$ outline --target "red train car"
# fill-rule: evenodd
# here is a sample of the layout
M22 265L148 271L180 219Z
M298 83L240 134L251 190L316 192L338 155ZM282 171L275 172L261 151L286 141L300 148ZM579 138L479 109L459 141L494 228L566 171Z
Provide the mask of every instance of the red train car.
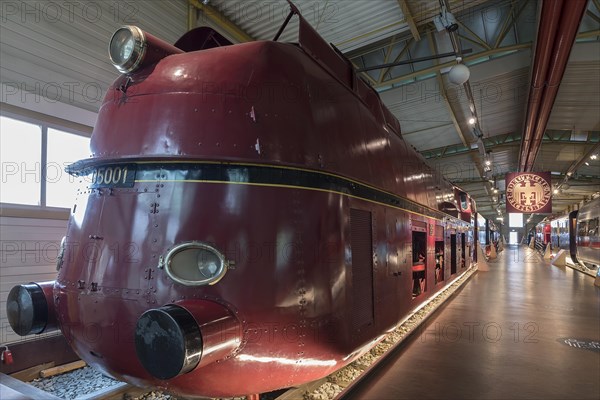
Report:
M227 396L260 393L322 378L364 354L413 309L447 285L471 264L474 251L473 218L474 204L468 196L441 179L401 137L399 124L372 89L356 74L350 63L332 48L300 17L299 44L262 41L227 46L223 38L203 30L189 32L174 48L132 26L119 29L111 41L111 59L124 73L111 87L103 103L91 141L92 157L77 163L70 168L84 183L73 208L55 283L22 285L11 290L7 307L12 327L20 334L41 333L57 325L80 357L113 377L141 386L153 386L186 396Z
M552 230L550 222L547 220L545 220L536 225L536 246L543 248L545 248L547 244L551 242L551 236Z

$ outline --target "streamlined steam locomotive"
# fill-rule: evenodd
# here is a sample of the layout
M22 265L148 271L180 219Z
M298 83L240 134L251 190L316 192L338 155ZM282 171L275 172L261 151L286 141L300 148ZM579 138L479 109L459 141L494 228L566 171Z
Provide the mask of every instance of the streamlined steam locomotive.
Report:
M343 56L327 44L291 5L300 22L298 44L263 41L232 45L214 31L201 28L189 32L173 46L131 25L117 30L110 42L110 58L122 74L110 88L101 107L91 141L92 157L73 164L68 170L83 183L72 210L59 261L57 281L16 286L10 293L7 309L12 328L19 334L40 333L58 327L80 357L105 373L138 386L156 387L185 396L226 396L254 394L289 387L326 376L364 354L412 310L460 275L473 261L475 204L467 194L446 182L401 138L399 123Z

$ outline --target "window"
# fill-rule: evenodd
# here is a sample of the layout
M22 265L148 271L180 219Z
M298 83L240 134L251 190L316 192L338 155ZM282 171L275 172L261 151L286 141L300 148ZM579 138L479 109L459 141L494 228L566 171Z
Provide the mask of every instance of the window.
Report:
M46 205L53 207L63 207L68 208L72 206L76 192L76 181L74 176L70 175L65 172L65 167L78 160L88 158L90 153L89 148L90 139L86 137L65 132L50 128L48 132L46 180Z
M514 228L522 228L523 226L523 214L521 213L509 213L509 227Z
M588 232L588 236L598 236L599 226L599 218L596 218L588 220L588 228L587 226Z
M412 268L413 280L412 297L413 299L425 292L426 288L427 264L427 237L425 232L412 231L412 262L413 260Z
M439 238L436 238L435 245L435 283L438 283L444 280L444 249L443 232L440 238L442 240L436 240Z
M587 235L588 229L587 224L587 220L580 220L582 221L578 222L578 237L584 237L589 235Z
M0 116L0 151L2 187L0 191L0 203L13 203L31 205L40 205L41 195L40 175L39 171L41 158L42 130L41 126L7 118Z
M0 140L1 178L0 202L22 205L48 207L70 208L73 203L78 182L64 170L67 165L80 159L89 157L89 138L82 133L64 131L43 122L30 120L25 121L0 115Z

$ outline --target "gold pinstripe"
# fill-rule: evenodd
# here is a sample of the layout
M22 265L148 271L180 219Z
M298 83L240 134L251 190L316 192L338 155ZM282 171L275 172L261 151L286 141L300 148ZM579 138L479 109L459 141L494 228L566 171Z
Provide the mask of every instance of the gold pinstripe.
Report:
M118 161L112 162L107 160L106 164L198 164L221 165L248 166L274 168L300 171L325 175L345 180L396 197L400 196L365 183L340 175L328 172L314 170L305 168L281 165L256 163L245 163L222 161L182 160L159 160L137 161ZM310 190L337 194L381 205L439 221L441 221L441 219L391 205L341 192L325 189L300 186L276 184L241 182L204 180L136 180L135 183L166 182L181 182L204 183L239 184L252 186L275 187L291 188L295 189ZM419 207L424 207L424 206L409 199L402 197L403 200Z
M437 221L441 221L441 219L433 217L399 207L369 199L333 190L309 187L279 184L258 183L248 182L214 181L216 180L163 180L157 179L155 180L135 180L136 183L170 182L173 183L178 182L201 183L207 183L230 184L254 186L287 188L294 189L309 190L336 194L353 198L384 206L418 215L424 217L433 219ZM310 171L309 169L304 171ZM340 177L340 178L344 179L346 178ZM380 189L372 188L378 190Z

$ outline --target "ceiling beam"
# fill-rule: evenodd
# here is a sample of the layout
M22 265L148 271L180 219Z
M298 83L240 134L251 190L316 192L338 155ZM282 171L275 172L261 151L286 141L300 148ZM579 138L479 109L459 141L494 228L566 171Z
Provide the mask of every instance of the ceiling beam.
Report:
M447 92L439 68L436 71L436 78L439 89L453 124L455 128L456 132L464 146L469 147L469 145L455 112L448 98ZM484 178L483 166L479 162L479 158L472 154L470 156L477 172L482 179ZM432 54L437 54L437 46L434 40L432 33L428 31L428 40ZM437 59L434 63L438 63Z
M385 54L383 63L385 64L389 62L389 58L392 52L393 47L395 43L395 36L394 36L386 50L384 52ZM379 78L377 80L378 84L379 83L383 80L384 76L384 71L383 68L380 72Z
M439 89L453 124L458 135L463 145L468 147L468 143L456 116L456 114L448 98L447 92L439 69L436 69L436 78ZM434 41L432 33L428 31L428 39L430 47L432 54L437 54L437 46ZM436 64L439 62L435 59L434 63Z
M593 31L588 31L580 33L577 35L576 39L581 39L593 37L600 36L600 30L591 30Z
M334 43L335 46L339 48L345 45L353 42L357 40L367 38L378 34L381 32L391 29L402 24L402 22L398 21L378 28L368 32L366 32L357 36L352 37L343 41Z
M478 151L477 149L472 149L468 146L456 144L427 150L419 151L425 159L433 159L446 158ZM587 145L599 143L600 137L600 132L589 132L588 137L586 141L574 141L570 140L570 135L565 135L559 132L550 132L543 136L543 144L554 144ZM509 133L507 134L493 136L482 139L486 149L492 149L504 146L510 146L520 144L521 138L521 134L517 133Z
M406 41L406 42L404 46L398 55L397 55L392 63L396 63L405 55L408 50L409 45L411 44L413 39L408 38L410 39ZM380 85L384 78L386 74L390 71L391 67L387 67L381 71L380 74L380 79L378 83L377 81L377 85ZM365 75L369 75L366 73L362 74Z
M354 50L344 53L345 56L350 59L354 59L360 57L376 52L385 48L389 46L390 42L394 41L397 43L406 41L414 39L413 38L408 31L406 32L401 32L394 35L381 40L374 43L369 44Z
M407 81L417 77L434 73L436 70L451 67L457 63L453 60L448 62L400 76L377 84L375 87L387 87L394 84ZM525 43L501 47L473 54L469 56L463 57L463 63L473 61L482 58L504 53L524 50L531 48L532 44L530 41L529 43ZM577 35L577 39L581 39L600 36L600 30L593 30L591 31L583 32Z
M408 132L404 131L402 131L402 135L405 136L419 133L428 131L433 129L437 129L447 127L454 124L450 123L444 123L439 125L438 125L420 129Z
M457 21L458 25L463 29L470 33L473 37L473 39L471 39L463 35L458 35L462 37L460 38L466 39L486 49L487 50L491 50L492 48L485 40L478 35L466 25L463 24L459 21Z
M241 43L253 41L256 39L253 38L237 25L227 18L227 17L214 7L197 0L188 0L189 4L190 4L202 12L209 19L228 34Z
M461 185L465 188L470 188L466 185L476 185L477 189L471 188L469 189L469 193L474 192L474 193L485 192L485 189L479 184L487 182L489 181L486 179L481 179L477 177L471 178L462 178L453 180L453 183ZM590 184L596 184L600 183L600 177L582 176L577 176L576 178L572 178L569 184L570 188L579 187L588 189ZM558 182L567 175L562 174L560 175L552 175L551 178L553 183ZM501 173L494 176L498 181L503 180L505 174ZM589 192L587 190L578 190L579 193Z
M592 12L591 10L587 10L586 13L591 18L598 23L600 23L600 17L599 17Z
M405 0L398 0L399 5L402 11L405 20L408 25L412 35L415 41L420 41L421 38L418 29L417 25L415 23L409 6Z
M400 76L377 85L379 87L387 86L409 80L419 76L435 73L441 69L451 67L456 64L456 60L452 60L444 63L408 74ZM503 53L528 49L531 47L531 43L525 43L523 44L511 45L474 54L463 58L463 63L498 54Z
M517 2L516 0L512 0L511 4L511 8L502 28L500 33L494 45L494 48L498 48L508 33L515 25L518 19L527 5L528 5L529 0ZM517 8L517 4L519 4L521 8L515 9ZM509 24L510 21L513 24Z
M557 186L557 189L568 182L568 181L588 158L593 154L597 153L600 148L600 143L597 143L595 146L591 147L588 151L584 153L576 160L571 164L566 173L566 175L562 183Z
M368 80L371 86L375 86L377 84L375 80L367 73L363 73L362 76L367 80ZM351 63L354 69L357 70L361 68L356 64L357 63L353 60L350 60Z
M188 15L187 30L189 31L195 28L196 23L197 19L197 10L195 6L194 6L190 3L188 3L188 12L187 17Z
M593 2L597 10L600 11L600 1L598 0L593 0Z
M469 146L468 142L462 129L458 121L455 110L453 108L448 98L447 92L444 86L442 77L440 72L437 70L436 77L437 81L440 86L440 90L441 94L449 113L453 124L460 139L464 146Z

